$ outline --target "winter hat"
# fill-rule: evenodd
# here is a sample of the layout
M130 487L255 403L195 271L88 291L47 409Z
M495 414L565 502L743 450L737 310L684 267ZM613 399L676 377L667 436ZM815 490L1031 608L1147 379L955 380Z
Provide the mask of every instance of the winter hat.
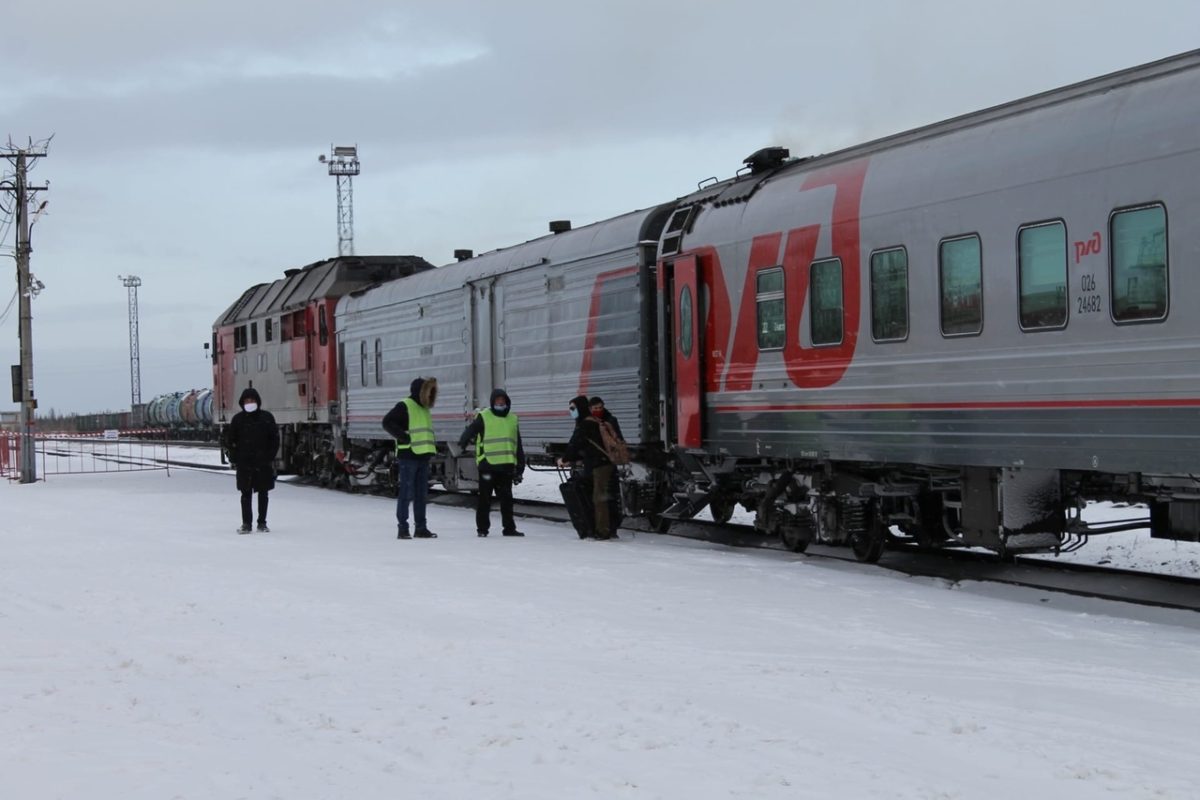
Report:
M502 399L507 407L503 412L493 412L500 416L507 416L512 404L511 399L504 389L497 388L492 391L489 401L489 407L494 407L498 399Z
M244 407L247 402L253 402L257 404L261 407L262 403L261 397L257 391L257 390L252 387L247 387L241 394L238 402L239 406Z

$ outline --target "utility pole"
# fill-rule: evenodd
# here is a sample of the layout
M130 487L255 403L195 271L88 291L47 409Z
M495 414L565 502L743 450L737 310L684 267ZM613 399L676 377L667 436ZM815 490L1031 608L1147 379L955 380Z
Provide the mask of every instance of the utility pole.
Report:
M130 357L131 396L131 414L136 419L140 419L140 350L138 332L138 306L137 289L142 283L140 277L131 275L129 276L118 276L128 291L128 306Z
M318 156L318 161L328 165L328 175L337 177L338 252L338 256L354 255L353 232L353 201L352 178L360 173L360 163L358 159L356 146L331 146L331 155L327 157L323 154Z
M15 148L10 142L1 155L15 165L15 176L12 182L0 185L14 195L14 209L16 225L16 246L15 250L18 289L20 354L19 378L21 439L21 483L31 483L37 480L33 427L35 423L37 403L33 389L33 368L31 299L43 286L32 278L30 267L30 256L32 249L30 241L31 224L29 210L31 196L38 191L47 190L48 186L29 186L28 181L29 161L46 156L45 147L35 148L31 142L27 148Z

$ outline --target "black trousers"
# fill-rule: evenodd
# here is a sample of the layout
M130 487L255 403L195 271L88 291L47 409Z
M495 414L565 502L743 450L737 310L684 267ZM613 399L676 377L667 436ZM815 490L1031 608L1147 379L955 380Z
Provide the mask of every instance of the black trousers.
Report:
M477 532L488 532L490 524L490 515L493 492L499 500L503 532L511 532L517 530L513 514L513 475L505 470L488 470L481 466L479 476L479 488L477 496L476 519Z
M243 525L249 527L252 523L252 500L253 490L246 490L241 493L241 509ZM268 492L261 490L258 494L258 517L257 522L260 524L265 524L267 519L268 500Z

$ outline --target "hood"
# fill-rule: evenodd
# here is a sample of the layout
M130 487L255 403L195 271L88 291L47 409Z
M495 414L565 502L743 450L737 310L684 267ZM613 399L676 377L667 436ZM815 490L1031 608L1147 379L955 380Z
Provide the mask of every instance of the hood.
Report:
M262 404L261 397L257 391L257 390L252 387L247 387L241 394L239 398L238 405L243 407L248 402L255 402L261 410Z
M433 407L436 401L437 391L437 378L417 378L410 384L410 397L418 402L419 404L428 409Z
M588 396L580 395L573 398L569 404L575 406L579 413L576 419L576 424L581 424L587 417L589 413L589 407Z
M492 412L502 417L507 415L511 409L512 405L511 399L505 390L497 388L492 391L489 400L489 408L493 407L498 399L502 399L508 407L504 412Z

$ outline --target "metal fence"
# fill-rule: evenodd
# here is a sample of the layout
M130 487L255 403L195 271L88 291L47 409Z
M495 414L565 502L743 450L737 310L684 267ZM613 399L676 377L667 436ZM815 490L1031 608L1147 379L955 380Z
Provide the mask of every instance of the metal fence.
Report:
M150 470L165 470L169 473L169 444L163 433L156 433L154 438L139 438L115 430L86 435L56 434L37 434L34 438L35 455L38 477L44 479L50 476L81 474L139 472ZM0 435L0 477L15 480L21 480L21 438L20 434L4 433Z

